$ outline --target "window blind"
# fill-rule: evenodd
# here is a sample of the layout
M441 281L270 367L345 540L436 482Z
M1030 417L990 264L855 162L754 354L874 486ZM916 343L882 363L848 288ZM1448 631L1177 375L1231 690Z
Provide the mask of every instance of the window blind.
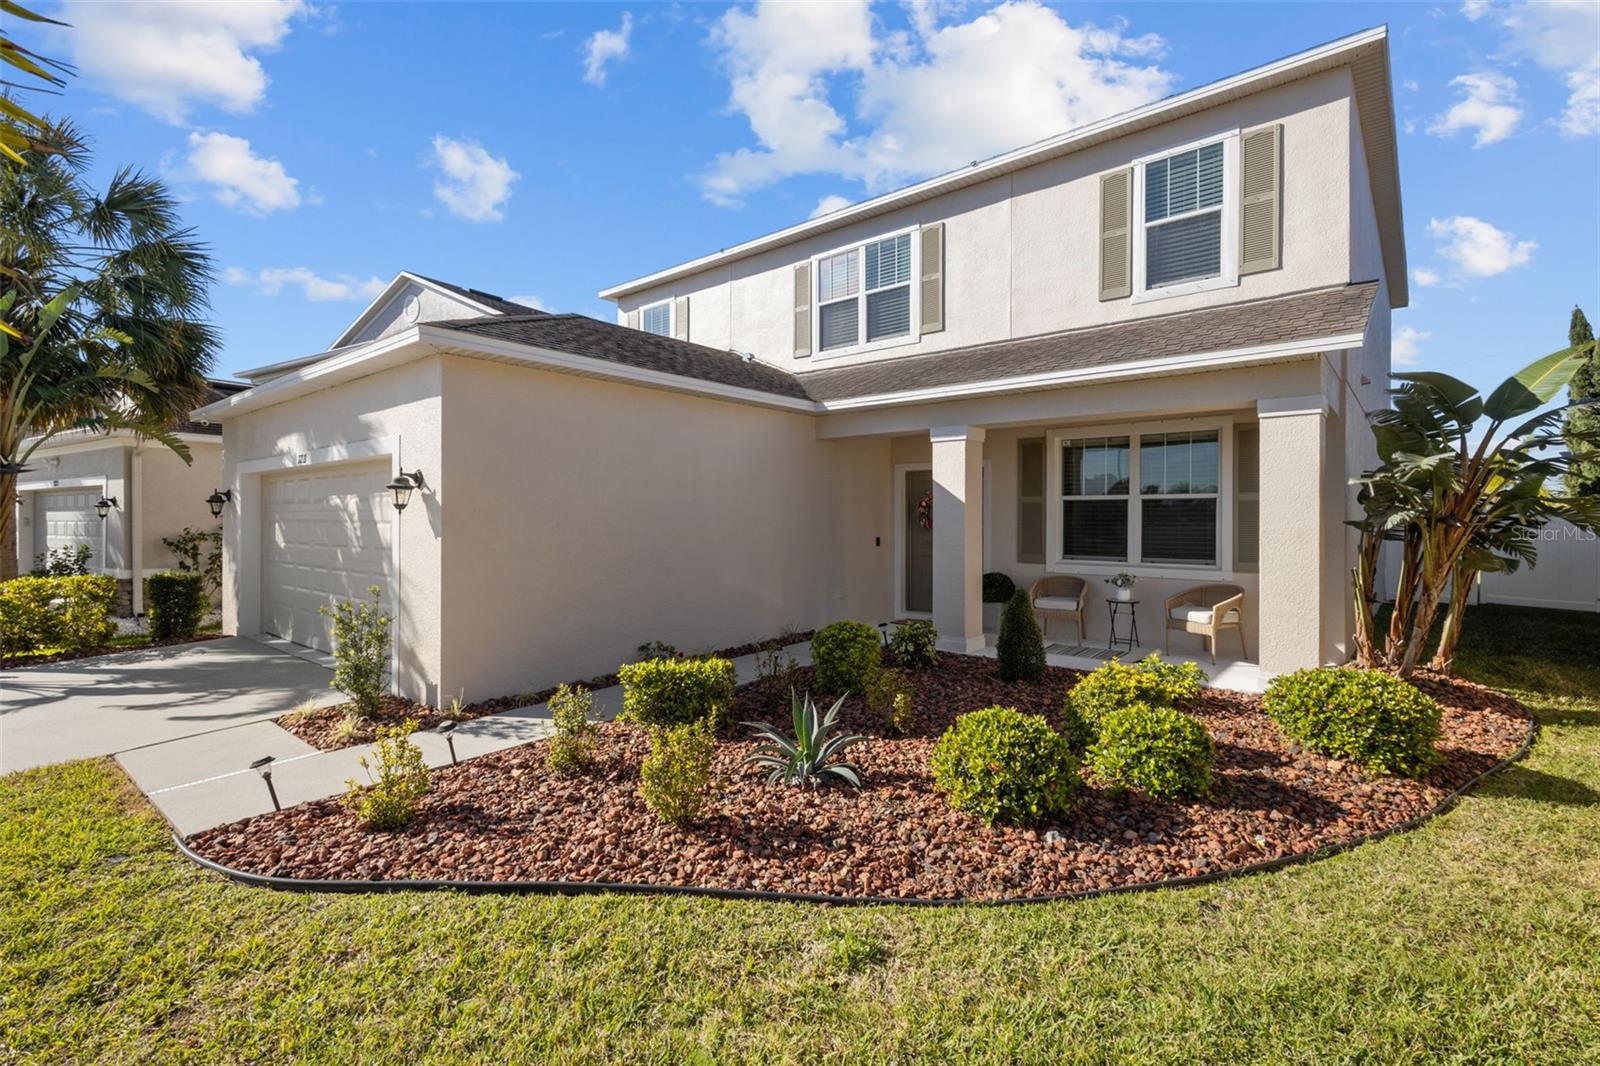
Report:
M820 309L820 348L824 350L853 346L859 342L859 304L854 298L840 302L823 305Z
M642 330L662 336L670 336L670 303L662 303L643 309L642 318Z
M1153 288L1181 281L1221 276L1221 212L1214 211L1148 227L1146 234L1146 287Z

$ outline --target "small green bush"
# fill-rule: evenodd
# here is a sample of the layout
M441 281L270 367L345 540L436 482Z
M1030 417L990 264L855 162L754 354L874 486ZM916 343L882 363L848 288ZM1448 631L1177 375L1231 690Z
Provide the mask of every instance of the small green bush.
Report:
M689 724L708 718L720 727L736 685L737 677L732 661L712 657L701 659L658 658L621 666L619 675L624 687L623 713L628 720L647 727L664 727Z
M1307 669L1273 678L1263 699L1263 707L1287 736L1323 753L1350 759L1372 772L1414 776L1426 770L1436 760L1435 743L1441 737L1439 704L1409 683L1382 671L1327 667Z
M938 662L937 643L938 635L933 623L923 620L912 620L900 624L894 631L890 640L890 650L896 662L903 668L920 669L936 666Z
M592 695L582 684L572 687L562 683L547 702L555 732L548 741L547 763L553 772L563 775L573 775L585 772L592 763L598 732L590 719L593 703Z
M687 826L697 817L704 804L706 788L710 782L714 740L709 721L702 720L653 730L650 751L642 763L640 794L647 806L665 821L679 827Z
M905 673L899 669L879 668L869 681L864 694L865 701L872 712L880 717L890 732L903 733L909 724L909 713L913 690Z
M881 641L877 628L866 623L853 621L839 621L826 626L814 635L811 646L812 661L815 669L814 684L819 691L830 694L863 693L881 662Z
M989 572L982 575L982 602L987 603L1008 603L1016 592L1016 586L1010 577L1003 573L997 572Z
M79 544L71 548L62 547L37 555L30 576L57 577L86 576L90 574L89 565L93 557L92 548L87 544Z
M1094 741L1096 734L1095 728L1083 718L1069 698L1064 705L1062 715L1062 724L1059 731L1067 743L1074 756L1081 761Z
M1095 730L1106 715L1120 708L1134 704L1162 707L1181 708L1196 699L1204 688L1205 674L1194 662L1167 663L1152 655L1131 666L1113 660L1080 680L1068 694L1068 704L1091 730Z
M222 529L201 531L186 527L176 537L162 538L162 543L175 557L177 571L198 573L202 576L208 595L220 594L222 577Z
M390 656L392 616L380 609L380 586L373 585L368 588L370 603L349 601L319 608L320 613L332 620L335 668L331 685L349 697L356 717L371 717L379 712L386 687Z
M1066 741L1043 718L1000 705L963 713L936 743L931 761L935 782L953 807L976 814L991 823L1029 824L1068 812L1078 780L1077 763Z
M1209 792L1214 751L1213 742L1204 727L1193 718L1172 708L1133 703L1109 712L1101 721L1098 738L1089 750L1088 762L1098 777L1112 787L1138 789L1153 797L1200 796Z
M0 651L8 655L18 655L79 650L104 644L116 631L112 619L117 597L116 580L108 575L78 575L58 577L25 576L0 583Z
M145 600L152 636L158 639L185 638L194 636L203 621L207 605L204 577L199 572L163 571L145 578Z
M429 789L429 772L420 749L408 738L418 727L417 719L408 719L398 725L379 729L371 760L364 755L358 761L368 777L370 784L362 785L353 779L347 780L346 805L369 827L381 830L398 830L411 822L423 797Z
M1041 680L1045 675L1047 665L1042 633L1036 619L1028 593L1017 589L1002 613L997 645L1000 678L1007 682Z

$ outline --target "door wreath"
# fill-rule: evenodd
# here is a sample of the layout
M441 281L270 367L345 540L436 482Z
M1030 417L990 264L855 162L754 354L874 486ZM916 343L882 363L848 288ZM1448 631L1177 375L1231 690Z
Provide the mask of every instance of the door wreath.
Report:
M932 515L933 491L929 488L917 502L917 521L920 527L925 530L932 530Z

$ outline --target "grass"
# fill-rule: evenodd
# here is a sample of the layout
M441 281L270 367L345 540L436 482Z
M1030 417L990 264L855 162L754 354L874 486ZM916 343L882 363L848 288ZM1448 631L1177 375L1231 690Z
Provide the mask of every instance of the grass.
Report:
M103 643L90 648L72 650L65 647L51 646L40 647L32 651L13 654L0 654L0 665L24 666L49 660L56 656L62 656L58 661L71 661L144 648L158 644L148 629L125 633L117 633ZM203 625L195 632L197 640L221 635L220 622ZM169 640L160 643L167 645L182 642Z
M1473 610L1459 658L1464 675L1514 691L1537 712L1542 734L1529 757L1429 826L1324 862L1196 889L1015 908L829 910L797 905L635 897L302 896L244 888L198 870L175 856L163 825L110 762L90 761L0 778L0 1062L744 1061L1215 1062L1549 1062L1600 1059L1600 616L1487 607Z

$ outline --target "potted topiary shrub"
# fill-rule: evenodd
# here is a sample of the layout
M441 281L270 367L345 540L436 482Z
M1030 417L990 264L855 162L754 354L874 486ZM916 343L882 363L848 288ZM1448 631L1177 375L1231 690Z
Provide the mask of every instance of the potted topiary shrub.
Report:
M1010 601L1016 590L1016 586L1010 577L1000 572L989 572L982 575L982 596L985 632L996 631L999 625L1001 612L1006 604Z

